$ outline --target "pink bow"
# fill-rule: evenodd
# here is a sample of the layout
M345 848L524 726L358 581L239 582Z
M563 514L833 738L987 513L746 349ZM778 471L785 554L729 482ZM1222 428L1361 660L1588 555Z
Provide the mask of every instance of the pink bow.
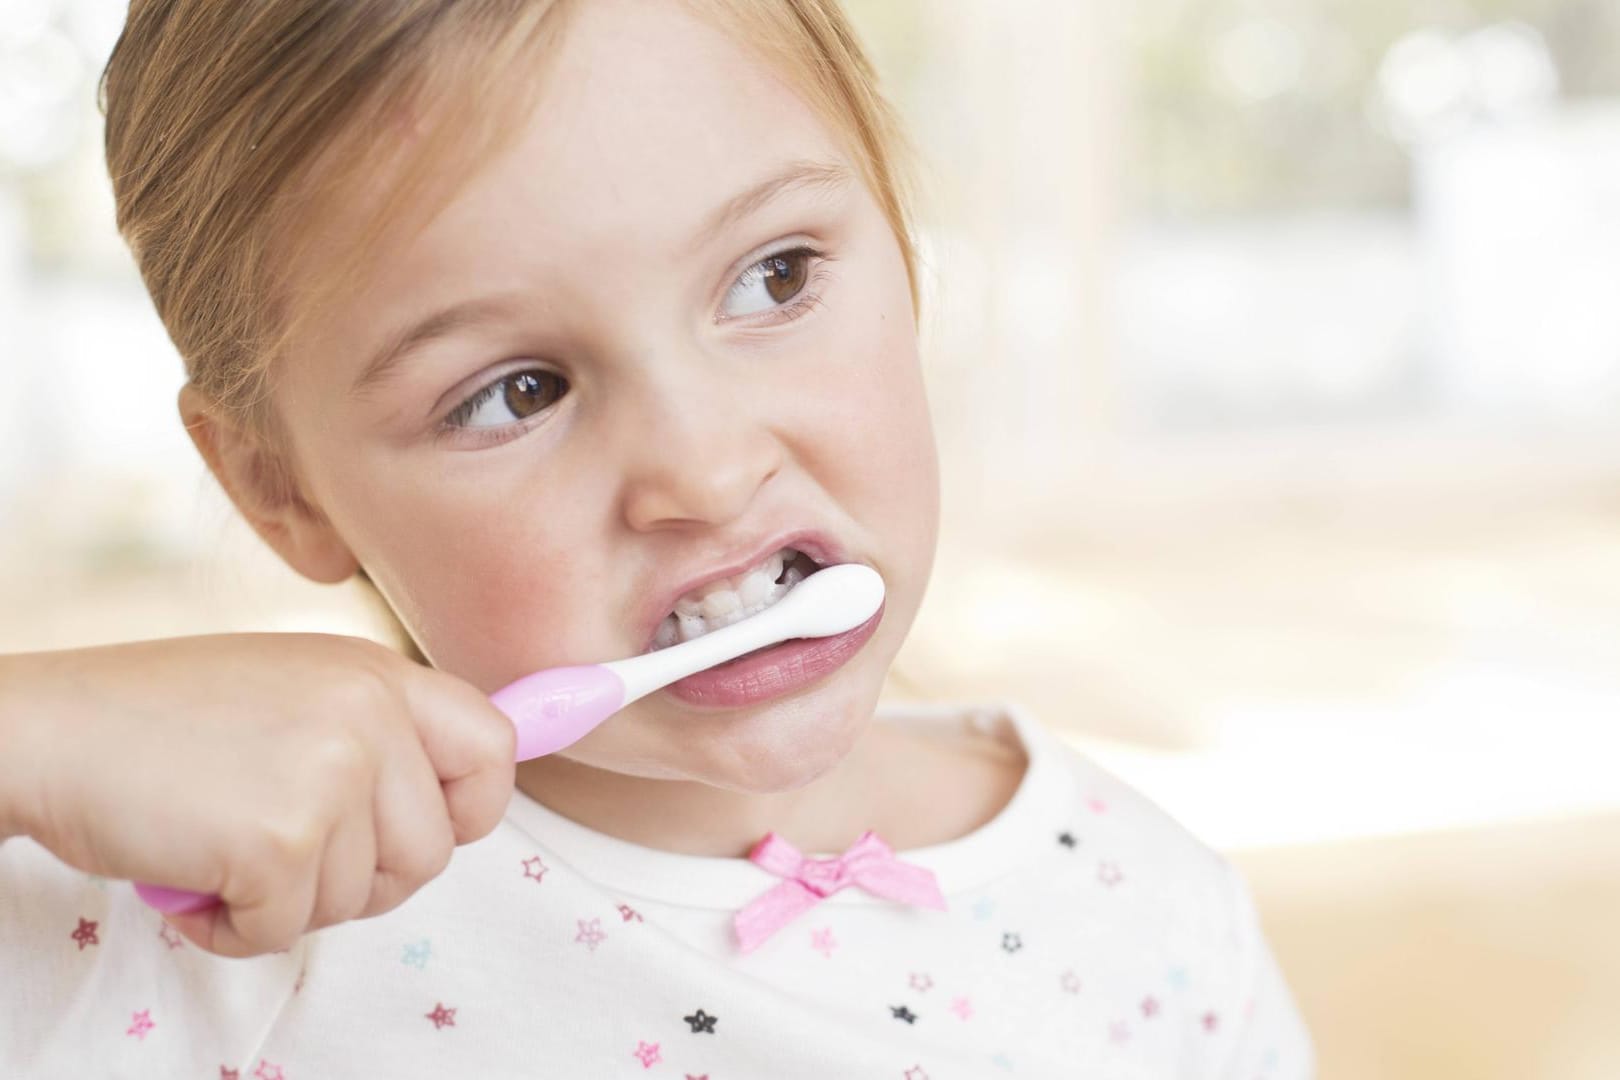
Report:
M932 871L898 860L889 846L870 829L841 855L830 859L810 859L774 832L767 833L750 852L749 859L772 873L787 878L737 912L732 920L743 952L751 951L783 926L830 895L851 884L888 899L945 911L946 903Z

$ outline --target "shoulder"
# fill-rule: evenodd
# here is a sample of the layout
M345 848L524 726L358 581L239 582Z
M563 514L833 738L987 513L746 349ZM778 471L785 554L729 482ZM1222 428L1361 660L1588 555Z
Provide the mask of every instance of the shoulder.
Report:
M1044 748L1072 788L1070 839L1094 890L1130 902L1120 914L1124 934L1138 938L1139 956L1151 956L1161 969L1151 974L1164 1000L1181 1002L1188 1009L1190 1042L1202 1063L1200 1075L1223 1077L1263 1073L1287 1080L1302 1080L1315 1074L1315 1058L1310 1037L1266 937L1251 887L1237 867L1149 797L1064 741L1057 733L1044 729Z

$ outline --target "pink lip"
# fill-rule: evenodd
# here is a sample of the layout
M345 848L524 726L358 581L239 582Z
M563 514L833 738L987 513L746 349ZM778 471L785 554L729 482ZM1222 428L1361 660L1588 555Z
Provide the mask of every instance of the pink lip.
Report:
M822 679L846 664L875 633L887 608L884 603L870 619L846 633L824 638L790 640L678 680L661 691L693 705L727 708L758 704L790 694Z
M680 597L709 583L734 576L756 566L772 553L788 546L808 556L823 567L848 562L842 548L835 539L818 530L800 529L775 535L721 566L704 571L658 597L644 612L642 653L652 650L659 625L672 610Z

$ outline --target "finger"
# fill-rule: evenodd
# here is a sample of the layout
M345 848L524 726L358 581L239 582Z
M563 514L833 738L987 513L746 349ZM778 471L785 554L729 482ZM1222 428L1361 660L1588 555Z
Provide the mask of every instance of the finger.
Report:
M310 922L317 885L314 859L273 861L261 858L252 860L237 882L228 880L221 892L222 905L186 918L198 920L194 934L187 934L202 947L221 956L240 958L286 949L294 945ZM182 933L193 928L181 923Z
M374 812L376 844L376 869L365 911L368 916L392 909L444 869L456 842L440 783L421 746L413 740L402 740L399 749L392 755L379 775Z
M306 930L318 929L361 917L368 903L372 888L377 856L375 830L370 797L342 815L333 831L322 855L319 876L311 918Z
M457 844L466 843L487 835L500 822L511 799L515 773L515 730L510 720L476 688L458 678L424 668L419 677L407 683L407 700L423 747L440 782Z

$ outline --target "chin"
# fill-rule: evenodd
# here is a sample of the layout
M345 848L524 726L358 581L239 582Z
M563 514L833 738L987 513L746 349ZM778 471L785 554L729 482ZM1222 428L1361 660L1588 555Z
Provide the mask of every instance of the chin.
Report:
M846 758L870 724L881 684L853 686L854 680L844 680L845 684L819 687L806 694L753 709L704 717L712 724L700 746L702 778L713 785L748 794L770 794L797 790L825 774Z

